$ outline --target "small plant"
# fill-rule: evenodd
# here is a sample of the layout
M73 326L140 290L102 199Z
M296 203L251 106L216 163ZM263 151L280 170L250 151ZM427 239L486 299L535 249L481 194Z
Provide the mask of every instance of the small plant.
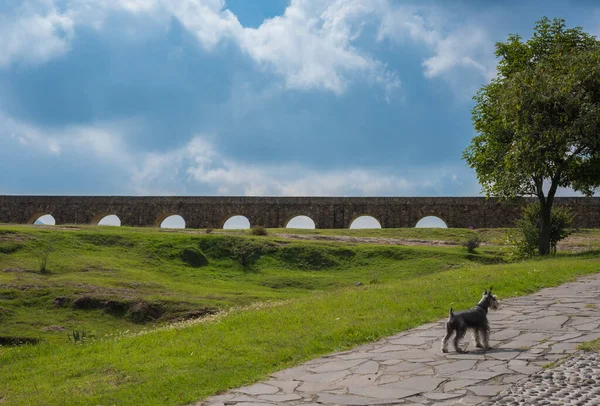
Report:
M471 237L462 244L467 250L470 253L474 253L476 249L480 246L480 240L478 236L475 236Z
M266 228L258 225L251 228L251 234L257 236L264 236L268 235L268 232Z
M209 234L213 232L213 228L209 228L211 227L207 228L206 227L205 232L207 234Z
M83 331L74 330L72 333L68 334L68 340L74 344L80 344L84 343L87 339L87 334L86 332L82 330Z
M47 267L49 257L51 253L55 251L55 246L50 242L46 240L42 240L39 244L35 253L39 263L39 272L43 274L48 272Z

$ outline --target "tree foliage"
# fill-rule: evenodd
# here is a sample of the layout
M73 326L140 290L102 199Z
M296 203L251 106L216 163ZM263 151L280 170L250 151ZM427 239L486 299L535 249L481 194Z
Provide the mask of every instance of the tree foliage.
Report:
M550 254L550 217L555 194L559 187L570 187L590 197L600 185L600 42L579 27L567 29L564 20L543 18L536 23L533 36L524 42L518 34L510 35L506 42L496 44L496 55L499 59L497 77L481 88L474 98L476 103L471 114L477 134L462 155L469 166L475 170L485 195L506 198L530 195L538 197L540 206L539 254Z

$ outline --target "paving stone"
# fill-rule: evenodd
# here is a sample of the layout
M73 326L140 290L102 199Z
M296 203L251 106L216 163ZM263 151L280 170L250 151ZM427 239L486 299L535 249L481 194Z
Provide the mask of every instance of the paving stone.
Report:
M359 396L345 395L341 395L324 393L319 395L318 400L320 405L372 405L389 404L395 402L394 398L390 399L379 399L367 398Z
M389 375L382 375L378 378L377 383L380 384L384 384L396 382L400 380L402 378L397 374L393 374Z
M493 396L499 393L503 390L509 387L509 385L474 385L467 388L478 396Z
M420 370L430 367L426 363L411 362L402 362L395 365L387 366L385 368L385 372L388 373L414 372Z
M386 345L370 350L369 353L379 353L396 352L410 350L412 347L405 345L386 344Z
M555 331L560 330L565 323L569 320L569 316L551 316L547 317L544 317L531 322L524 323L521 328L528 330L536 330Z
M302 399L302 397L296 394L277 394L273 395L261 395L258 397L259 399L278 403Z
M223 402L226 404L228 404L249 403L258 401L254 398L246 395L242 395L233 398L228 401ZM263 404L268 402L264 401Z
M434 368L438 376L439 375L444 376L449 375L453 376L458 372L473 369L477 361L475 360L460 360L452 363L441 365Z
M434 390L443 382L447 380L446 378L432 377L410 377L401 380L397 383L390 384L381 386L384 387L394 387L410 389L418 390L420 392L429 392Z
M259 383L251 386L244 387L237 389L237 391L248 395L254 395L273 394L278 392L281 390L277 387L273 386Z
M308 382L320 382L325 383L330 382L334 382L341 379L352 373L348 370L344 370L340 371L331 372L316 374L307 374L303 376L297 378L297 380Z
M498 331L492 331L490 335L492 337L496 340L504 340L513 338L518 336L521 334L521 330L504 329L506 330Z
M488 357L500 360L510 360L518 356L521 353L518 351L509 349L497 348L499 349L495 349L488 351L487 355Z
M272 376L281 380L290 380L295 379L306 374L307 370L307 366L305 366L301 365L301 366L296 367L276 372L276 373L272 374Z
M265 382L265 383L269 385L275 386L281 389L283 393L293 393L293 391L297 388L300 383L299 381L284 381L272 379L269 380Z
M399 345L410 346L421 345L429 343L435 339L431 338L425 338L421 336L408 336L395 340L390 340L390 344ZM444 336L439 331L436 337Z
M424 393L423 396L428 399L435 400L445 400L460 397L466 394L466 391L457 391L453 392L432 392Z
M473 379L460 379L456 380L452 380L444 384L444 391L448 392L453 390L462 388L470 386L476 384L477 384L482 381L481 380Z
M336 360L314 366L309 367L308 370L312 372L318 373L322 373L331 372L341 371L352 368L361 364L364 363L364 360Z
M338 385L342 387L357 386L374 386L379 384L378 379L379 375L375 374L367 375L363 375L351 374L347 378L337 382L337 386Z
M452 378L459 379L476 379L485 380L493 378L502 374L497 372L493 372L474 370L468 370L455 374Z
M409 389L402 387L389 386L398 384L396 383L393 384L382 385L375 387L360 387L360 386L348 388L349 393L362 396L379 399L387 399L388 401L391 399L400 399L412 396L421 393L419 390Z
M377 373L379 369L379 365L377 362L373 361L368 361L364 363L355 368L354 373L359 374L373 374Z
M527 378L527 375L518 374L514 375L515 374L508 376L502 378L502 383L505 384L511 384L519 381L525 378Z
M316 394L328 390L332 390L340 387L339 385L328 382L304 382L297 387L295 392L301 394L307 393L310 394Z

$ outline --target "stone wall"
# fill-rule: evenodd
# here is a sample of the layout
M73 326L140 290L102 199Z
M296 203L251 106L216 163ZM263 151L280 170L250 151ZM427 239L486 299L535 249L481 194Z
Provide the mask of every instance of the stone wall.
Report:
M260 225L270 228L283 228L294 216L303 215L310 217L315 223L316 228L348 228L354 219L366 214L377 219L383 228L414 227L419 220L427 216L438 216L450 227L465 228L471 226L478 228L512 227L520 212L520 205L537 199L521 199L515 202L501 202L494 198L472 197L153 197L147 196L135 197L113 196L0 196L0 223L31 224L42 215L51 214L58 224L97 224L105 215L117 215L124 226L137 226L158 227L167 216L177 214L184 218L187 228L222 228L226 220L235 215L244 215L250 222L251 226ZM556 204L570 206L576 214L576 227L589 228L600 228L600 198L573 197L569 198L556 198Z

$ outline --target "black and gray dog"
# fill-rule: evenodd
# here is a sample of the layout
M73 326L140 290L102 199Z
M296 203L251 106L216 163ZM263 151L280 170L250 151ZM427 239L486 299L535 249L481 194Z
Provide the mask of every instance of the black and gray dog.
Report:
M442 341L442 350L444 353L448 352L447 344L453 333L456 333L453 342L455 351L459 353L464 353L469 352L459 347L459 342L465 335L468 329L472 329L476 344L478 348L490 349L489 340L490 327L487 317L488 309L497 309L499 303L496 296L492 294L492 287L489 291L485 290L483 294L482 298L476 306L466 311L454 313L452 308L450 308L450 314L446 326L447 332Z

